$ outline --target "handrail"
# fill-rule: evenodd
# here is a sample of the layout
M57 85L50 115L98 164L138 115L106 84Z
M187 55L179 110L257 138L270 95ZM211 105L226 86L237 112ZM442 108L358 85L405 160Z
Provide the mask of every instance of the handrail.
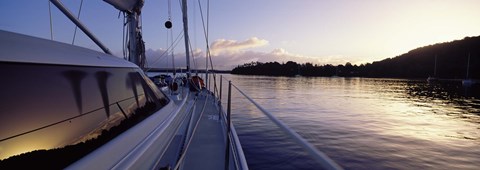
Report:
M196 121L194 126L193 124L193 130L191 130L191 136L187 136L186 143L184 144L184 148L173 170L180 169L183 164L185 160L186 152L187 152L189 148L196 131L200 122L200 120L205 111L205 106L210 98L215 96L211 96L207 93L205 96L206 98L201 110L199 114L199 117ZM228 134L227 138L231 138L229 141L228 139L226 144L227 150L227 152L232 149L227 146L231 145L236 148L241 148L240 142L238 138L232 137L233 136L237 136L237 134L233 126L233 124L230 124L226 123L227 129L229 126L231 130ZM239 152L233 152L232 154L237 157L240 157L240 163L239 163L235 160L236 165L236 169L244 169L248 170L248 166L245 159L244 154L242 150L237 151ZM224 111L222 106L220 106L220 109L224 116L222 116L225 122L227 122L225 115L225 111ZM228 166L229 167L228 163L226 163L226 168L229 169ZM243 168L239 168L238 164L242 167ZM216 102L214 98L213 98L213 102ZM227 160L229 163L228 157L227 155ZM229 153L226 154L230 155ZM234 155L237 154L238 156ZM219 119L221 118L220 116Z
M231 128L231 133L228 135L232 137L231 138L230 142L227 144L229 144L236 149L231 149L233 153L232 154L235 158L234 160L236 164L236 168L239 169L243 169L248 170L248 166L247 162L245 158L245 155L242 149L240 141L238 137L238 135L235 129L233 124L227 125L227 120L225 114L227 113L221 105L219 103L221 112L220 114L225 115L221 117L225 123L225 126L230 126Z
M311 144L303 138L297 133L265 109L246 94L239 88L233 84L232 85L232 86L254 105L262 112L273 122L279 127L294 140L298 144L304 148L317 162L321 164L323 168L331 170L339 170L344 169L340 166L325 154L322 152L318 150Z
M237 155L238 155L237 159L233 159L235 160L239 159L238 160L241 168L238 169L246 169L248 170L248 165L246 160L245 157L243 150L238 148L241 148L241 144L238 137L234 137L237 136L238 136L236 131L234 127L233 129L233 124L231 124L231 136L233 136L233 141L230 141L235 145L231 145L237 149L233 149L233 151L237 151L236 154Z
M231 138L230 139L231 127L231 90L231 85L232 85L231 81L229 81L228 92L227 113L226 118L227 119L226 123L227 125L226 144L225 161L225 169L228 169L230 160L229 162L230 151L229 153L230 148Z
M246 159L240 143L240 141L237 134L233 124L232 124L230 119L231 107L231 83L229 80L228 103L227 110L223 107L221 103L222 99L222 81L223 77L224 76L220 75L219 83L219 92L217 98L216 96L217 101L216 105L220 106L219 107L219 119L223 119L224 124L225 122L226 132L227 141L226 146L227 144L226 152L230 151L231 149L234 160L233 158L235 165L236 169L243 169L248 170L248 167ZM229 168L228 162L229 164L229 152L228 154L227 152L225 157L226 159L226 164L225 169ZM232 148L229 147L231 146Z

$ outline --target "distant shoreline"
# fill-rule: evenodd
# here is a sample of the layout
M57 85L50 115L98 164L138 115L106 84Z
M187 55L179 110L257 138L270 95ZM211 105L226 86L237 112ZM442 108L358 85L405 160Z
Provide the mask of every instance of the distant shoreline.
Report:
M321 65L310 63L297 63L293 61L284 62L280 63L276 61L268 62L252 62L237 66L231 72L231 74L252 75L283 76L294 76L299 75L313 77L329 77L333 76L348 77L394 78L425 79L429 77L434 77L438 79L453 79L457 80L472 79L480 80L480 47L480 36L475 37L469 37L459 40L420 47L403 54L396 57L359 65L353 65L349 62L335 66L330 64Z

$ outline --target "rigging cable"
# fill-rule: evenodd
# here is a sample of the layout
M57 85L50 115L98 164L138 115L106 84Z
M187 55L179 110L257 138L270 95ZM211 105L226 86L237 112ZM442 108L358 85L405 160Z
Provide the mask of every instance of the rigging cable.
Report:
M170 51L171 51L172 62L173 72L174 78L176 74L175 58L174 53L174 51L175 47L173 43L174 43L173 40L173 32L174 31L170 30L170 40L172 40L171 44L171 48L172 47Z
M52 20L51 7L51 3L49 0L48 3L49 14L50 22L50 26L51 40L53 40L53 27Z
M175 79L176 73L174 51L175 45L174 47L173 34L172 26L171 19L172 21L171 6L171 0L168 0L168 20L166 24L167 30L168 28L167 33L167 44L169 43L168 40L169 39L168 36L170 37L171 42L170 47L172 47L171 50L172 66L173 70L173 76ZM170 34L168 35L168 32Z
M178 44L180 39L183 38L183 29L178 35L174 41L172 41L171 45L157 58L150 64L153 65L162 59L164 58L162 57L168 58L168 54L170 51L171 49L172 55L172 60L174 60L173 56L174 50L173 50ZM170 0L168 2L169 9L168 10L169 19L166 23L165 21L165 27L169 29L172 27L171 21L171 5ZM173 30L171 33L171 40L173 40ZM147 72L151 70L153 68L149 68L144 72ZM168 39L168 31L167 33L167 39ZM168 41L168 40L167 40L167 44L169 44ZM175 72L175 69L174 70Z
M188 39L188 45L190 50L189 53L191 54L191 58L193 62L193 68L195 68L195 73L198 77L198 73L199 67L197 67L197 59L196 61L192 46L190 36ZM187 13L188 16L188 11L186 11ZM195 13L193 14L195 15ZM195 18L195 16L193 17Z
M190 38L188 40L188 44L190 48L190 51L189 52L191 53L192 57L191 57L193 61L193 66L194 64L193 68L196 68L195 72L198 77L198 69L194 54L191 43Z
M199 4L200 12L202 20L202 26L203 26L206 43L206 49L207 47L206 54L206 58L207 62L206 64L207 66L208 67L208 61L209 59L210 63L211 70L215 70L213 68L213 62L211 56L210 50L208 37L209 21L209 9L210 5L209 4L209 0L207 0L207 26L205 26L205 23L203 15L203 11L201 5L200 0L198 2ZM216 75L213 71L213 76L214 82L216 82ZM216 84L217 83L214 83L214 91L216 91L218 90ZM207 70L209 69L207 68Z
M179 44L182 37L183 39L183 29L178 35L174 42L174 44L164 51L157 59L152 62L152 66L153 65L162 59L165 55L166 54L168 53L170 49L178 45L178 42ZM147 72L152 69L150 68L149 68L144 72Z
M171 21L171 15L172 17L171 12L171 0L168 0L168 21Z
M197 17L196 10L197 8L195 3L192 4L194 4L193 9L193 27L194 37L193 35L194 39L193 46L196 48L194 49L198 48L197 37Z
M79 9L77 16L77 19L81 18L80 17L82 7L83 3L83 0L81 0L80 6ZM74 45L76 34L78 27L79 26L75 26L73 38L72 43L72 45Z
M164 25L167 28L166 33L166 43L165 45L168 49L168 47L170 44L170 35L169 37L170 33L170 28L171 28L169 24L171 24L170 19L170 0L167 0L168 5L167 6L168 18ZM167 59L166 64L167 69L169 65L168 60ZM173 43L173 39L172 37L172 41Z
M169 41L170 37L169 34L170 36L170 30L166 30L166 42L165 46L168 48L170 45L171 47L170 39ZM168 67L169 66L168 59L166 62L166 67ZM172 41L173 43L173 39L172 37Z

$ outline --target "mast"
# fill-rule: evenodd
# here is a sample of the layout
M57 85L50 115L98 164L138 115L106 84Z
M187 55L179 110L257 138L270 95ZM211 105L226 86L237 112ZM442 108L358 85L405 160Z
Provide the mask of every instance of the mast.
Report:
M468 55L467 66L466 79L470 78L469 77L469 68L470 56L470 52Z
M138 65L139 64L139 60L137 56L137 52L136 48L137 44L136 40L137 40L136 36L137 32L137 24L135 11L127 14L127 18L129 34L128 33L129 39L129 47L128 45L129 52L129 61Z
M437 61L437 55L435 55L435 59L434 72L434 77L436 77Z
M144 2L143 0L117 1L119 0L103 0L123 12L127 14L128 30L129 30L128 35L129 44L128 47L129 52L128 55L128 60L133 63L139 66L143 70L145 66L145 54L144 43L141 34L141 27L139 23L141 12Z
M187 2L186 0L182 0L182 9L183 17L184 35L185 42L186 58L186 65L187 63L186 70L187 78L191 77L190 76L190 56L189 52L190 52L189 48L189 44L188 27L187 10Z
M139 23L140 19L141 11L142 6L143 8L143 1L139 0L135 5L130 11L126 11L127 17L128 26L129 34L129 48L128 46L129 52L129 61L136 64L143 70L145 66L144 44L143 39L141 33L141 27Z

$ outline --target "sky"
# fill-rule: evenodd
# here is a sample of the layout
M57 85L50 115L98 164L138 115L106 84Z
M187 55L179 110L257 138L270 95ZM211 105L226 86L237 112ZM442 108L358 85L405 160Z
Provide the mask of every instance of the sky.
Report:
M300 63L308 62L321 65L326 64L363 64L397 56L419 47L461 39L468 36L480 36L480 0L299 0L245 0L239 1L225 0L219 1L189 0L189 34L195 60L195 68L204 66L207 42L202 24L202 14L204 22L208 22L208 43L211 51L214 67L218 69L231 69L235 66L254 61L267 62L276 61L280 62L293 61ZM49 15L49 4L47 0L0 0L0 30L15 32L48 39L53 35L53 40L72 44L75 27L54 5L50 5L51 15ZM145 0L142 15L142 26L148 64L152 67L172 67L171 54L164 51L173 45L172 41L183 32L179 1L169 0ZM83 0L82 8L79 19L116 55L122 57L123 16L117 9L100 0ZM173 48L176 68L182 66L185 62L184 41L182 40ZM78 29L74 44L99 51L101 50ZM82 0L60 0L67 8L77 15ZM163 26L169 17L173 23L173 27L170 31Z

